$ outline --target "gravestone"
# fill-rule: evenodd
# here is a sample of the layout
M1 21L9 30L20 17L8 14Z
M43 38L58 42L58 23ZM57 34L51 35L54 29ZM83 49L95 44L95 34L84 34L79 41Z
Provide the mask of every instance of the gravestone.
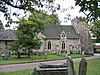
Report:
M67 62L62 64L61 63L59 64L40 64L40 65L36 67L35 73L33 72L34 73L30 75L75 75L73 63L72 59L68 57ZM78 75L86 75L87 66L87 62L85 58L82 58L80 62Z
M41 64L40 66L36 67L36 72L37 70L38 75L68 75L67 72L67 64Z
M72 59L68 58L67 61L68 71L68 75L74 75L74 68Z
M85 58L82 58L80 62L78 75L86 75L87 66L87 62Z

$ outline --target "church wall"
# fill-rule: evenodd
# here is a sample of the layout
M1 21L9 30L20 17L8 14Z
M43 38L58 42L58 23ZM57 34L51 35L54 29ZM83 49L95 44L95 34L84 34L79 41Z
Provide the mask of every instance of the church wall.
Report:
M5 42L4 41L0 41L0 48L2 48L2 50L5 44Z
M57 51L58 49L59 51L59 40L57 39L50 39L48 40L46 40L46 51L49 51L51 53L56 53ZM50 40L51 44L51 49L48 49L48 43Z
M62 40L58 39L50 39L46 40L45 39L45 44L44 48L45 46L45 51L49 51L51 53L60 53L62 49ZM65 42L65 50L69 53L70 53L70 49L73 53L79 53L81 51L81 47L79 47L80 42L79 39L66 39ZM49 40L51 42L51 49L48 49L48 44Z
M79 53L81 51L81 47L79 47L80 41L79 39L68 39L67 44L68 50L70 50L70 52L75 53Z

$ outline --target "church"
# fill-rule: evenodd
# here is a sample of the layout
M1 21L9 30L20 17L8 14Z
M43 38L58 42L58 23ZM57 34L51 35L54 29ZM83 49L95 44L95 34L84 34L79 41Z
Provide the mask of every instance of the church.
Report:
M45 31L41 33L41 31L38 35L38 38L40 38L41 44L41 46L39 50L42 51L47 51L51 53L59 53L57 54L64 52L69 53L67 54L74 53L82 53L83 50L86 53L92 53L93 55L94 51L93 53L93 48L90 42L89 43L90 39L90 35L89 30L88 31L84 25L84 22L81 22L76 19L73 19L72 21L72 25L49 25L43 30ZM9 47L11 43L12 42L16 40L17 40L15 33L15 30L7 30L1 29L0 32L0 49L9 49ZM4 48L5 47L7 48Z
M80 37L78 33L77 33L72 25L68 26L69 25L48 25L45 29L44 33L39 33L38 36L41 40L42 44L40 48L40 50L49 51L51 53L58 53L65 52L69 54L72 53L80 53L81 51L80 43L81 45L80 41Z

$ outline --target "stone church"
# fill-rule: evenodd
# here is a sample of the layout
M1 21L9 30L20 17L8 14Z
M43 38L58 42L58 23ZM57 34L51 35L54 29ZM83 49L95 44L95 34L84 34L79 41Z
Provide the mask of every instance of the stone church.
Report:
M38 35L38 38L40 38L41 42L42 43L40 49L38 50L43 51L47 51L51 53L60 53L65 52L69 54L72 53L82 53L83 50L86 53L93 53L92 45L91 45L89 41L90 35L89 31L86 29L83 22L80 22L74 19L72 21L72 25L49 25L46 27L44 32L42 34L41 31ZM15 36L15 31L13 30L7 30L1 29L0 32L0 49L8 49L11 42L15 41L16 40L17 40ZM5 47L7 48L4 48Z
M77 34L73 26L71 24L70 26L66 25L50 25L46 27L44 33L39 33L38 36L41 40L42 44L40 50L48 51L52 53L60 53L64 51L65 52L69 54L72 53L79 53L81 51L80 42L79 34Z

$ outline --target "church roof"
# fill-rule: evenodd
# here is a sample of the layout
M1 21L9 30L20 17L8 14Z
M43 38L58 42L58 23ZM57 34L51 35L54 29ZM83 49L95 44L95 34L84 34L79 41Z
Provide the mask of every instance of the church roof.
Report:
M46 37L47 38L60 38L60 36L62 32L63 30L67 36L68 39L75 39L79 38L79 34L77 34L73 26L63 25L48 25L45 29L44 34ZM16 39L15 30L6 30L2 29L1 31L0 29L0 40L13 40L11 41L16 40L18 39Z
M0 40L16 40L15 31L13 30L0 30Z
M73 26L71 24L70 26L66 25L50 25L46 27L44 33L44 34L46 37L47 38L60 38L60 34L62 33L63 30L66 34L68 39L74 39L79 38L79 34L77 34Z

